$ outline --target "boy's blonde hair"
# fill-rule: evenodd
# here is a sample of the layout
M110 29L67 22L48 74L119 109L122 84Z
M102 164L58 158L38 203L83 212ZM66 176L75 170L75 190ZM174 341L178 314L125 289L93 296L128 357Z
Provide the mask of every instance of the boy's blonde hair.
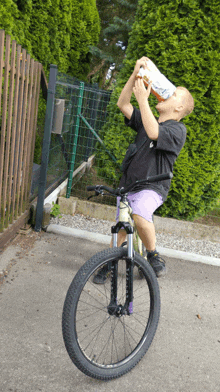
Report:
M183 99L183 103L184 107L182 112L181 114L181 118L182 118L192 113L192 112L194 108L194 100L191 94L188 89L184 88L186 87L179 86L178 89L181 89L185 91L185 93Z

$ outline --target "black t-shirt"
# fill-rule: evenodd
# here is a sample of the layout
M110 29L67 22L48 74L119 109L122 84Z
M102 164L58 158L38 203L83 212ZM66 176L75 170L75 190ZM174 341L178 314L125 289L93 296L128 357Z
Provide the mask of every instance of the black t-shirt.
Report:
M138 180L146 178L146 177L173 171L173 165L185 142L186 138L186 128L183 123L172 120L168 120L162 123L159 123L159 135L157 140L151 140L147 135L142 122L140 111L135 106L130 121L125 116L125 124L133 129L138 133L135 139L135 143L139 143L142 138L147 136L145 143L140 148L134 156L126 172L122 177L119 186L124 187ZM150 189L155 191L162 196L163 201L166 200L170 186L171 180L167 180L145 185L138 185L133 192L136 192L145 189Z

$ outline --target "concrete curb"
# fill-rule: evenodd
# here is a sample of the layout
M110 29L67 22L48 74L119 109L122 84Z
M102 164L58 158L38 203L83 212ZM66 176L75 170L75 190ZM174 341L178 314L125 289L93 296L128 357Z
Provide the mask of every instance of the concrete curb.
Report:
M67 227L62 225L50 224L47 228L46 232L51 232L51 233L64 235L77 237L79 238L83 238L100 243L109 244L111 240L111 236L90 232L89 231L72 228Z
M57 234L77 237L82 238L100 243L105 243L103 244L109 245L111 238L111 236L91 232L84 230L76 229L54 224L50 224L47 228L47 232ZM173 258L189 261L202 263L220 267L220 259L212 257L176 250L160 247L158 246L157 248L161 255Z
M183 237L187 237L204 240L208 240L214 242L220 242L220 226L210 226L202 224L186 221L177 220L177 219L161 217L154 215L154 222L155 228L157 233L163 233L174 234ZM77 197L71 197L67 199L63 197L58 197L58 203L60 206L60 212L64 214L82 214L86 216L92 217L96 219L104 219L110 221L115 222L116 211L116 207L97 203L85 200L78 199Z

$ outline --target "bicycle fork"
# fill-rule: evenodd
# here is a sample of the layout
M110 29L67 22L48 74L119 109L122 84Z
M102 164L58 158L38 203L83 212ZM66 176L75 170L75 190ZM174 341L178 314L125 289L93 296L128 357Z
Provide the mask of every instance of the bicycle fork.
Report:
M111 228L113 239L113 247L117 247L117 236L119 231L122 227L126 230L127 236L127 242L128 254L126 258L126 299L124 304L118 304L117 293L118 268L118 260L111 261L111 296L110 303L108 307L108 313L117 317L121 317L123 315L131 315L133 312L133 271L134 263L133 232L133 227L127 222L119 222Z

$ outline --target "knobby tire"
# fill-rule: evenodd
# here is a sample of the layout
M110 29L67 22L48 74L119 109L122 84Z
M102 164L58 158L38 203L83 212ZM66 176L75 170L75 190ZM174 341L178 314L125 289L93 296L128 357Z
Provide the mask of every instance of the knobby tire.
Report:
M114 260L118 260L118 301L123 305L125 301L125 286L126 272L125 268L127 252L127 248L121 247L101 251L89 259L79 270L73 280L67 293L63 310L62 327L64 342L68 353L72 361L82 372L91 377L102 380L110 380L121 376L130 371L141 359L149 348L154 337L158 324L160 312L160 296L158 283L154 271L146 260L136 252L134 256L134 277L133 281L134 287L133 314L117 317L108 313L107 307L110 301L111 281L110 276L103 285L94 284L92 280L94 276L101 267ZM141 268L142 275L142 280L139 274Z

